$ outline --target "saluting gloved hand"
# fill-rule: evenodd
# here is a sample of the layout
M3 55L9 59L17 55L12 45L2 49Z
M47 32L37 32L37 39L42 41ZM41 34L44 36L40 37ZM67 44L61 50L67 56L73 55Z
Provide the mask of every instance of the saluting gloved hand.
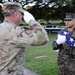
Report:
M35 22L35 19L32 14L27 11L24 11L24 16L23 17L26 23L27 23L28 25L30 20L34 20Z
M56 43L59 45L65 42L66 42L66 37L64 35L60 35L60 33L57 38Z
M33 15L27 11L24 11L24 16L23 17L26 23L30 25L30 26L35 25L36 27L36 25L40 26L40 25L35 19Z
M36 21L32 14L27 11L24 11L24 16L23 17L26 23L30 25L30 29L33 30L34 30L34 32L38 30L42 30L42 31L46 36L47 34L47 33L42 25L40 25L40 23Z

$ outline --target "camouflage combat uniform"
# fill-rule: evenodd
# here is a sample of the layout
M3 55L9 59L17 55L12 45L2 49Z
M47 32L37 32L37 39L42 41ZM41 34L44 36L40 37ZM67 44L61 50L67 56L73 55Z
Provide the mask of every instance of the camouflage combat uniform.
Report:
M58 72L59 74L57 75L75 75L75 47L73 47L69 46L66 42L63 44L59 45L58 46L56 42L54 42L53 45L52 45L54 50L59 49L58 58ZM75 39L75 27L72 32L69 32L71 36Z
M36 25L35 29L36 27L35 31L31 30L33 31L29 30L26 30L20 27L15 25L14 23L6 21L5 21L1 24L0 25L0 75L25 75L24 70L23 64L24 62L23 56L25 52L25 47L33 45L32 46L36 45L34 46L38 45L42 45L46 43L48 41L48 37L46 33L44 33L45 31L43 33L42 27L40 25ZM37 29L38 26L40 29ZM43 41L46 40L47 40L47 41Z

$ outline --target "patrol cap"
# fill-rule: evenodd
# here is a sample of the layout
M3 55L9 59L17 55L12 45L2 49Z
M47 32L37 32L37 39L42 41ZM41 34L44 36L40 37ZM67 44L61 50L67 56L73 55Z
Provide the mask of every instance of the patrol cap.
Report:
M66 13L66 18L65 16L64 21L72 20L75 19L75 13Z
M5 4L4 2L2 9L4 14L5 13L12 13L18 11L22 13L24 13L24 11L21 4L20 3L12 2L6 2Z

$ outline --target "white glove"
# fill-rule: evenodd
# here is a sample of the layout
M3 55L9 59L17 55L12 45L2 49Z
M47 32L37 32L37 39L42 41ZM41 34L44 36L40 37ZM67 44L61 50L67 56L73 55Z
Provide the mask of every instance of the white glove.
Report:
M32 14L26 11L24 11L24 16L23 17L26 23L29 24L30 19L31 20L35 20L35 19Z
M62 35L59 34L57 40L56 41L58 45L62 44L62 43L66 42L66 37Z

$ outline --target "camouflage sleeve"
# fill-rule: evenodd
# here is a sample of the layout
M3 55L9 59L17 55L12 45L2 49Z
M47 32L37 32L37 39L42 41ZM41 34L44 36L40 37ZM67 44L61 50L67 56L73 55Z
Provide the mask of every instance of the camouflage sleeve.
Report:
M13 39L9 40L7 44L12 44L16 46L21 47L32 46L30 45L34 46L43 45L47 43L49 39L48 40L48 36L46 32L46 31L43 30L45 29L40 26L34 26L34 28L32 30L31 28L27 30L22 30L21 28L17 28L14 33L16 34L20 34L16 36L15 34L13 37ZM13 34L13 33L14 32L10 33Z
M47 33L42 25L39 24L41 23L39 23L35 20L30 20L29 23L30 26L34 31L35 32L38 39L37 43L36 41L35 44L32 45L41 45L46 44L49 40Z

